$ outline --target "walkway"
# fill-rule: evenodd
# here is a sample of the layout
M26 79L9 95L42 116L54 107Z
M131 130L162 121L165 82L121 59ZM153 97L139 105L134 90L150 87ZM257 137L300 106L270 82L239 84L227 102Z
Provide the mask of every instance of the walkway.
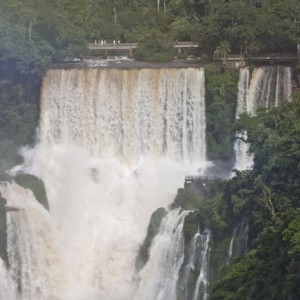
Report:
M223 56L219 55L214 55L214 61L231 62L245 62L243 61L252 62L267 62L271 63L290 62L294 62L298 60L298 58L297 54L285 53L269 53L265 54L261 54L243 55L227 55Z
M119 43L115 42L117 43L107 43L103 44L99 43L90 43L87 47L91 50L103 50L107 53L109 51L125 51L129 52L129 55L132 56L132 50L137 48L138 47L138 43ZM174 48L178 49L179 54L180 53L182 49L186 49L197 48L200 46L198 44L190 41L181 41L179 42L175 42L173 46Z

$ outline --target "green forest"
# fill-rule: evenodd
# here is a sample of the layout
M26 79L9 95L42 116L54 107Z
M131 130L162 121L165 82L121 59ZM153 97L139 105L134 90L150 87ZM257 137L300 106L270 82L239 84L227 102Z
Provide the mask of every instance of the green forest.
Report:
M5 170L19 162L18 147L34 142L34 134L38 121L41 78L51 63L62 62L65 58L89 56L88 44L98 40L129 42L138 42L135 58L140 60L157 61L171 60L174 56L172 44L176 41L193 41L199 44L199 55L209 64L215 49L222 53L251 53L274 52L296 53L300 37L300 0L91 0L0 0L0 171ZM181 190L178 196L188 208L198 209L203 220L208 223L217 236L228 233L236 221L246 215L250 222L250 248L248 253L227 266L212 288L211 300L269 299L300 299L300 95L294 95L294 101L268 111L262 110L254 117L244 115L234 124L238 74L236 70L218 69L208 66L206 71L207 123L207 137L210 159L230 160L233 152L232 144L235 130L247 130L250 150L255 156L253 169L236 173L236 177L228 181L215 184L210 201L205 201L198 195L192 194L186 189Z
M232 179L225 181L216 179L207 181L205 185L195 183L195 186L187 186L183 189L179 189L173 206L194 211L186 219L184 227L185 240L187 245L197 230L198 226L211 229L213 237L210 264L210 279L213 283L211 287L210 299L219 300L261 299L267 300L288 299L295 300L300 298L299 280L300 276L300 163L300 95L297 95L292 103L286 103L279 107L267 111L261 109L255 117L244 114L235 125L236 130L247 130L250 150L254 155L254 162L253 169L244 171L235 171L235 175ZM220 272L224 265L228 249L225 245L237 224L241 224L242 220L249 220L248 251L246 255L237 258Z
M59 61L68 56L87 55L87 44L102 39L109 41L118 40L122 42L139 42L139 56L144 59L149 59L156 54L165 54L172 51L171 42L192 40L200 44L199 54L211 56L215 50L236 53L245 52L249 53L269 51L274 52L296 52L296 45L299 41L300 31L300 9L298 0L173 0L166 1L154 0L14 0L7 1L0 0L0 50L1 70L14 67L19 74L41 74L50 62Z
M225 269L222 276L214 286L211 299L298 299L300 295L299 283L300 275L300 206L299 198L300 192L300 178L299 174L300 166L300 128L299 124L300 116L300 98L298 94L293 103L287 103L278 108L273 109L268 112L262 111L255 117L243 116L237 125L239 129L247 129L249 136L250 150L254 155L254 163L253 170L249 171L237 172L236 177L226 183L223 189L221 204L223 208L220 219L226 224L226 220L232 220L240 214L247 216L251 224L250 229L251 247L246 256L239 258ZM229 218L223 215L232 214Z

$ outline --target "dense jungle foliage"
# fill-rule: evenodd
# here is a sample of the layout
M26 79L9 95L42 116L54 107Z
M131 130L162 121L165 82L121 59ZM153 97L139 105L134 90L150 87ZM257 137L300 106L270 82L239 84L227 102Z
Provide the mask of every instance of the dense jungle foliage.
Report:
M236 130L247 130L250 150L254 155L254 162L253 169L240 172L236 170L236 176L227 181L213 180L202 180L184 189L180 189L175 200L174 207L179 206L185 209L194 209L193 213L188 216L184 227L185 239L189 240L194 234L198 227L211 229L213 233L211 266L217 268L225 265L222 247L232 234L234 228L244 220L249 223L248 250L246 255L238 258L225 268L220 277L220 269L213 270L212 279L218 278L212 289L210 298L216 300L233 299L300 299L299 283L300 277L300 95L295 96L294 103L286 103L269 111L262 110L254 117L244 114L236 125ZM223 254L223 262L217 266L219 258Z
M248 141L250 145L250 150L254 155L254 165L251 171L238 172L236 177L229 181L227 189L224 195L224 200L231 206L234 213L247 215L251 223L252 245L247 255L238 259L224 270L223 275L216 284L213 291L211 299L300 299L299 283L300 279L300 134L300 95L298 94L293 103L286 103L279 108L273 109L268 112L262 111L254 118L244 115L238 123L237 128L241 130L246 129L248 133Z
M235 132L232 125L235 119L236 106L237 100L237 86L239 71L235 69L223 68L209 66L205 68L205 89L206 111L206 133L208 153L208 159L213 160L218 160L218 159L230 161L233 156L233 141Z
M0 55L1 69L10 67L14 67L19 73L40 74L51 60L59 60L67 56L86 54L87 48L87 43L102 39L111 42L116 39L125 42L139 42L141 48L148 51L143 59L172 49L172 42L179 40L192 40L199 43L201 53L212 55L217 48L220 52L246 52L280 51L295 52L300 30L300 8L298 0L151 0L12 0L0 0Z

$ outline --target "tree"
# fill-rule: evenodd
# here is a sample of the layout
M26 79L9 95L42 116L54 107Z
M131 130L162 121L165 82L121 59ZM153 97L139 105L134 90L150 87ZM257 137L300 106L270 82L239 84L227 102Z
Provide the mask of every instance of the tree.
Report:
M173 40L186 41L195 40L195 33L197 29L197 28L194 24L190 22L185 18L181 17L183 18L176 18L174 22L171 23L170 27L171 35L173 39Z
M238 259L225 269L222 275L212 289L211 299L298 299L300 295L299 284L300 272L300 203L298 195L300 194L300 178L299 174L300 164L300 141L299 136L300 132L300 95L295 98L293 103L286 103L280 107L267 111L260 111L256 117L243 116L239 128L247 128L250 145L250 149L254 154L254 165L253 170L244 172L237 172L236 177L230 180L224 194L230 208L230 202L246 188L244 211L248 211L251 226L250 231L257 237L252 243L252 247L246 256ZM246 180L241 180L246 175Z
M227 41L221 41L217 48L216 49L217 52L225 59L227 58L227 54L229 54L231 52L230 45Z
M157 61L164 62L172 60L174 56L174 52L172 40L171 42L166 35L155 30L145 34L145 35L140 41L136 50L134 56L137 60L148 61Z
M207 143L209 159L213 160L220 159L227 160L232 156L232 143L234 134L231 127L235 114L235 107L237 91L237 85L236 85L238 74L235 70L224 69L220 70L212 68L206 68L205 76L206 86L206 113Z

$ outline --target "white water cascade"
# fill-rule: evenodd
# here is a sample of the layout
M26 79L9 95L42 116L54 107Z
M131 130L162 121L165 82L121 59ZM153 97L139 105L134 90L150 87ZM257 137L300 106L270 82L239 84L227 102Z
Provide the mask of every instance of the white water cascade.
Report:
M4 263L0 257L0 299L15 299L17 298L17 294L16 285L10 275Z
M16 290L17 282L21 290L21 299L27 300L34 299L60 299L63 292L64 277L58 249L55 243L54 233L48 213L36 200L31 190L23 188L14 183L2 183L0 187L1 195L7 200L7 204L11 209L7 214L7 234L8 238L7 245L10 281L15 283L15 287L11 290ZM10 297L5 298L10 300Z
M151 244L149 260L139 274L140 281L137 294L135 300L166 300L164 299L173 300L181 299L188 300L204 300L208 299L208 285L209 246L211 235L210 230L206 229L200 234L199 229L194 235L189 245L185 245L185 239L183 230L185 218L192 211L180 211L180 209L176 209L169 212L162 221L158 233Z
M235 240L237 229L237 227L235 227L233 231L232 238L231 236L228 252L226 264L229 265L231 261L233 254L233 244Z
M99 69L71 70L49 70L44 79L41 98L40 142L35 149L23 151L26 160L22 170L44 179L50 207L50 213L33 205L32 195L24 195L24 190L14 193L19 187L13 184L5 187L6 194L14 206L19 207L18 193L25 199L20 211L10 213L12 217L8 221L8 240L15 244L8 249L9 255L18 265L11 266L22 291L21 300L52 299L71 300L133 300L137 287L134 274L136 257L140 245L144 239L151 214L156 208L172 203L177 188L183 183L185 175L197 173L205 168L206 147L205 134L204 70L200 68L183 69L151 69L131 70ZM138 289L137 293L151 294L155 289L151 284L151 291ZM158 278L163 269L157 268L151 272ZM173 299L170 293L164 300Z
M164 156L173 159L184 161L205 160L205 140L204 73L203 69L190 69L159 69L127 70L101 70L97 69L61 71L49 71L43 85L42 93L41 140L43 144L70 144L80 146L87 150L90 154L100 157L118 157L130 163L135 163L142 157L148 155L160 157Z
M162 222L159 232L153 241L150 252L150 256L148 262L142 270L140 276L141 278L135 300L177 300L177 282L180 268L183 262L184 256L184 241L183 230L184 218L190 212L186 211L182 212L178 209L169 212Z
M248 221L245 217L234 229L230 241L229 248L228 250L226 263L227 265L231 263L232 259L246 254L248 250L248 243L249 227L249 223Z
M238 85L238 98L237 103L236 118L239 118L240 113L247 112L254 115L259 107L263 107L268 108L277 106L284 101L291 101L292 91L292 82L291 78L292 71L290 67L278 66L264 66L266 67L255 68L253 71L251 81L250 80L250 75L249 68L240 68L240 75ZM253 157L248 154L248 144L244 143L241 139L237 139L234 146L236 160L234 169L240 170L244 170L251 167L253 162ZM237 134L237 137L241 137L246 140L247 138L247 132Z
M188 248L188 261L184 269L184 272L182 280L180 287L183 300L187 300L191 298L191 292L189 289L189 282L192 276L192 273L195 272L196 267L196 263L195 259L198 254L199 240L202 237L198 228L198 230L194 236Z
M196 286L194 291L193 300L207 300L208 298L208 272L209 250L209 245L211 234L210 230L206 229L202 235L200 237L200 247L201 251L200 258L200 269L198 277L196 282Z
M250 74L248 68L241 68L239 77L238 86L237 106L236 113L236 118L238 119L240 114L248 111L247 100L248 93L249 89L249 80ZM253 160L252 156L248 154L248 145L240 139L237 139L234 144L235 158L236 159L234 168L238 170L244 170L251 166ZM238 132L237 137L247 139L247 132L239 133Z

